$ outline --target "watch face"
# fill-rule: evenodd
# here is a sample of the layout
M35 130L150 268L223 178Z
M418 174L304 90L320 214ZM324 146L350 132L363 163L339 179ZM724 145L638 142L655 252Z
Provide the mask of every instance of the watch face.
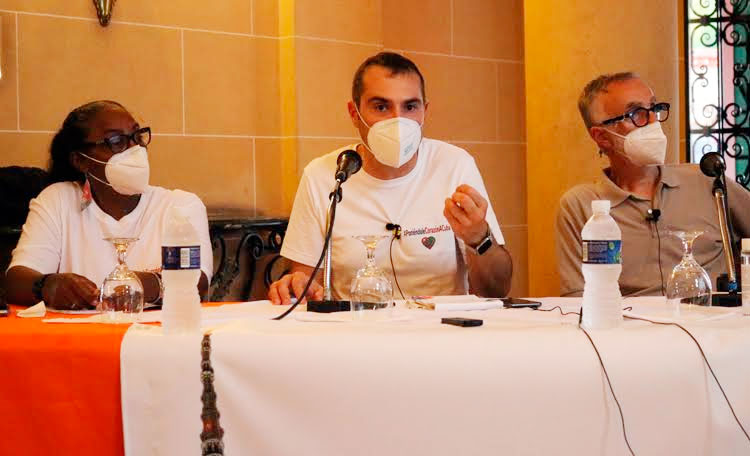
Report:
M476 250L478 254L482 254L486 252L492 245L492 240L489 236L483 241L481 242L479 246L477 246Z

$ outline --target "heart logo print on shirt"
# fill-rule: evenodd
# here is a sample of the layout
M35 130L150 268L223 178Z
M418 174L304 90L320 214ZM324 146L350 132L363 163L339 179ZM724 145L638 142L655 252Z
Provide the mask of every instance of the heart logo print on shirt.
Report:
M435 245L436 239L435 237L431 236L427 237L423 237L421 240L422 244L428 249L430 249Z

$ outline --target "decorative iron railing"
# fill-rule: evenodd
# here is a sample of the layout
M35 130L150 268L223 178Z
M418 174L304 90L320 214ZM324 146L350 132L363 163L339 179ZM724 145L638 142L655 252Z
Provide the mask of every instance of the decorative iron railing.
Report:
M748 108L748 85L750 81L750 63L747 58L750 45L750 0L686 0L685 15L685 33L687 112L686 120L687 144L686 159L696 164L705 153L716 152L721 153L727 163L727 173L746 188L750 182L750 170L748 163L750 156L750 112Z

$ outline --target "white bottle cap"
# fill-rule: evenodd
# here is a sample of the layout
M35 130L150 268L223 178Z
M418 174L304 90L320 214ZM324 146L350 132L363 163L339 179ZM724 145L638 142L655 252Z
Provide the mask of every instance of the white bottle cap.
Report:
M593 200L591 204L593 214L599 213L608 214L610 211L611 204L609 200Z
M744 252L750 252L750 239L748 238L743 238L741 242L741 251Z

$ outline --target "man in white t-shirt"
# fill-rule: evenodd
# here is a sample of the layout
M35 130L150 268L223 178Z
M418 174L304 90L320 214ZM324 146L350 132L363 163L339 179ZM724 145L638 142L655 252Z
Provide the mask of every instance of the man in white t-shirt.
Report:
M444 142L423 138L421 130L427 109L423 77L414 63L399 54L382 52L366 60L355 73L352 90L352 100L348 104L349 115L363 142L347 146L312 161L305 169L296 196L281 254L292 262L291 272L271 285L268 299L277 304L289 304L292 296L300 297L323 248L328 195L333 185L338 154L345 149L355 149L362 158L362 170L350 177L343 187L343 199L337 208L332 240L332 290L335 298L347 300L352 277L365 263L365 246L352 236L368 234L396 235L386 224L400 225L401 238L380 242L375 255L378 266L386 272L405 295L447 295L473 293L484 296L505 296L509 290L512 268L511 258L504 246L504 239L479 172L473 159L466 151ZM304 298L323 299L322 286L316 280Z

